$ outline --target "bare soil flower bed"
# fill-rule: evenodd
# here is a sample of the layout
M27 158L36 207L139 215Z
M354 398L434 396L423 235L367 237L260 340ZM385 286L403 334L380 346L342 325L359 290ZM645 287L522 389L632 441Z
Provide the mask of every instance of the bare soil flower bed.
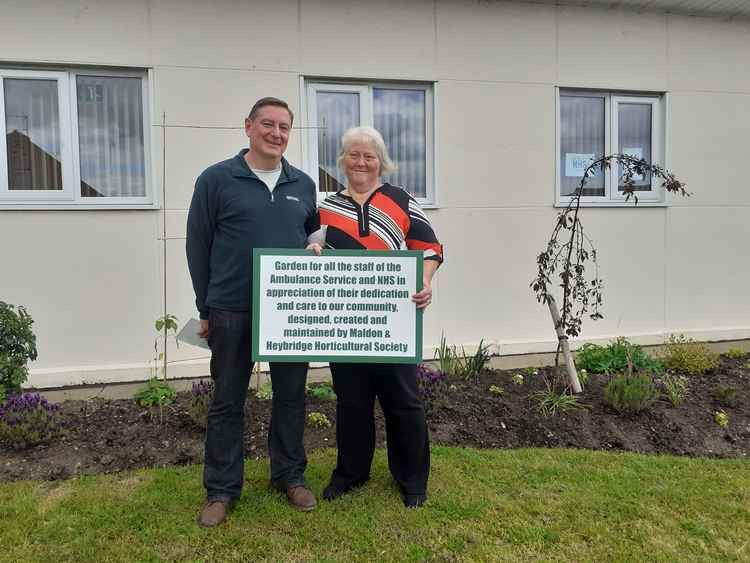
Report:
M428 415L432 444L486 448L559 447L695 456L746 458L750 453L750 371L747 360L722 357L718 367L703 375L689 377L689 389L683 403L675 407L665 400L659 400L641 414L630 417L620 416L602 402L603 390L610 376L592 374L580 399L586 409L563 411L547 418L539 412L531 394L545 389L541 375L551 368L540 368L535 376L531 370L491 370L467 379L449 378L443 392L436 396ZM59 407L65 432L56 441L21 451L0 449L0 481L28 479L51 480L132 469L198 463L202 462L204 433L189 417L190 393L179 393L175 403L162 409L141 407L131 400L64 401ZM267 428L270 415L270 401L257 399L252 388L246 406L245 448L248 458L261 458L267 455ZM305 439L307 449L336 447L334 425L328 428L306 428ZM307 396L307 412L323 413L335 425L335 402ZM378 408L376 419L378 428L378 446L383 446L385 437L383 420ZM728 425L722 428L716 421L716 411L723 411L728 417ZM513 374L523 374L523 383L518 383L513 381ZM501 389L501 393L489 391L491 386Z

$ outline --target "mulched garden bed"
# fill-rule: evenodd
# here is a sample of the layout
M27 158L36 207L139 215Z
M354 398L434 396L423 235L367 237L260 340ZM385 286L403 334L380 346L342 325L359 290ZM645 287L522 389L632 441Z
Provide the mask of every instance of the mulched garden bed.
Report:
M562 447L713 457L746 458L750 453L750 371L747 357L738 360L722 357L719 367L703 375L689 377L689 390L684 402L675 408L662 399L645 412L633 417L619 416L601 401L608 376L591 376L581 397L586 410L570 410L548 417L542 416L530 394L545 389L541 377L528 370L493 370L468 379L450 379L444 393L436 396L428 416L432 444L486 448ZM139 468L202 463L204 432L189 418L190 393L180 393L176 402L160 411L141 407L132 400L112 400L66 401L61 404L61 415L65 430L63 436L53 443L18 452L0 448L0 481L27 479L51 480ZM270 401L256 398L254 388L247 396L245 445L248 458L261 458L267 455L266 437L270 411ZM305 439L307 449L335 447L335 428L306 428ZM335 424L335 402L308 397L307 412L321 412ZM383 446L385 437L383 419L377 407L378 446ZM726 429L717 424L713 413L722 409L730 418ZM513 383L513 373L525 375L523 384ZM499 396L488 391L493 384L504 392ZM539 368L540 374L551 368Z

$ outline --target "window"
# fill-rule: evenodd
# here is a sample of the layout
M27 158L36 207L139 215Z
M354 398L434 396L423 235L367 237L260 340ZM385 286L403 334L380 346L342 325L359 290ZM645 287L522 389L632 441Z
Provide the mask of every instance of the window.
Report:
M316 181L320 194L337 191L345 186L346 180L336 163L342 133L350 127L361 125L373 126L383 135L389 154L398 167L397 171L385 177L388 182L402 187L423 203L434 203L433 138L433 105L432 88L430 84L378 83L338 83L308 82L306 87L307 123L309 130L305 165L307 170Z
M559 89L558 94L557 181L558 203L565 205L579 186L586 167L593 161L605 155L620 153L643 159L650 163L664 164L664 126L663 96L651 94L625 94L595 91L578 91ZM590 176L583 190L581 200L582 204L597 205L611 205L625 202L620 167L614 166L608 170L598 170L594 176ZM633 177L639 202L663 203L663 195L659 181L653 181L650 174L645 177Z
M73 70L59 71L0 69L0 207L143 207L152 205L149 177L148 127L145 72Z

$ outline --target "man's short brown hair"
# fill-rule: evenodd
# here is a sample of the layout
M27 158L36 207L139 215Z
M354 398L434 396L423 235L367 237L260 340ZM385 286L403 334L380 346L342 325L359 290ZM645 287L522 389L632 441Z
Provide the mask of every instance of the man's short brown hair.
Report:
M257 101L252 108L247 119L254 120L258 112L262 107L269 106L275 106L283 108L287 110L293 124L294 114L286 102L280 99L273 97L264 97Z

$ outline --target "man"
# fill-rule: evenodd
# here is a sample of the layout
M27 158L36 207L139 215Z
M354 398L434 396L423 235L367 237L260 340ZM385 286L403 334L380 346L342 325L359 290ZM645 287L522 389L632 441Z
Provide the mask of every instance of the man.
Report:
M215 388L207 420L204 475L207 501L198 518L199 525L212 528L225 520L229 505L241 496L244 471L244 406L252 367L250 321L252 250L256 247L304 248L307 236L316 226L316 190L311 178L284 160L294 116L285 101L270 97L258 100L245 121L245 130L250 146L232 158L208 167L197 180L187 220L187 258L201 321L201 337L207 338L212 353L210 369ZM307 462L303 445L307 363L271 363L272 415L268 439L272 486L286 492L289 503L299 510L313 510L316 505L315 497L305 485L304 472Z

